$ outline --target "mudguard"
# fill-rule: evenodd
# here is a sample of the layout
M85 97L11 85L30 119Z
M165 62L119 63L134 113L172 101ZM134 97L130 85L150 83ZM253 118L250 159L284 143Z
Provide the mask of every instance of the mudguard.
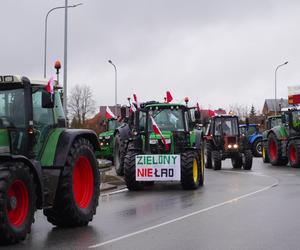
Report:
M123 123L122 125L115 130L114 135L119 134L122 141L124 141L128 140L131 136L131 131L129 125L127 123Z
M250 143L251 144L252 144L258 139L262 140L262 135L260 134L255 134L251 136L249 141Z
M82 137L88 140L92 143L93 146L95 151L100 151L100 144L97 136L95 132L91 130L85 129L66 129L60 135L56 150L54 162L54 167L63 167L65 164L69 151L72 146L73 143L77 138Z
M21 162L23 163L30 168L30 170L33 174L37 192L37 208L39 209L43 207L44 199L43 190L44 188L42 178L42 169L38 161L33 160L29 160L27 157L20 155L1 154L0 159L1 162Z

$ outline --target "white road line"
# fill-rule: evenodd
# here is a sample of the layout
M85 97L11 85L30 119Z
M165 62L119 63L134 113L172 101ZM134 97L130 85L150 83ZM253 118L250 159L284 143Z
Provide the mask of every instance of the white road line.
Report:
M128 191L128 189L126 188L124 188L122 189L108 193L105 193L100 196L107 196L120 193Z
M135 232L118 237L101 243L89 246L89 248L96 248L102 246L119 241L123 239L129 238L136 235L164 226L169 224L183 220L192 216L194 216L208 211L228 204L239 201L240 200L254 195L261 192L265 191L278 185L279 183L278 181L268 186L253 192L239 196L230 200L205 208L191 213L162 223L149 227L143 229Z

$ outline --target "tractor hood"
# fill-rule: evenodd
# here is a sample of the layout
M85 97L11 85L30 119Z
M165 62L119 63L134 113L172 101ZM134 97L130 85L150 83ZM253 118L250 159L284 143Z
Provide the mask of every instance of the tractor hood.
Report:
M111 131L109 131L103 132L99 134L99 138L103 137L106 139L108 139L104 137L110 137L113 136L114 132L112 129Z
M171 131L162 131L162 134L165 139L171 139L172 133ZM151 132L149 138L150 140L161 139L161 136L159 135L157 135L153 132Z

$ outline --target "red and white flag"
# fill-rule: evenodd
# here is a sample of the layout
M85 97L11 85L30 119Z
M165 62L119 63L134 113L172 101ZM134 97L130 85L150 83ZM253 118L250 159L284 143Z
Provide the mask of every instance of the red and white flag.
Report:
M51 94L55 93L54 92L54 78L52 75L48 82L46 87L46 91Z
M116 117L107 105L106 110L105 118L108 119L116 119Z
M136 105L138 108L138 105L139 107L137 98L136 94L133 94L133 101Z
M130 108L130 112L136 112L136 108L134 103L131 103Z
M166 141L161 131L155 121L153 117L151 116L150 116L152 123L153 130L156 135L160 135L162 141L165 147L166 151L168 151L169 150L169 146Z
M208 116L211 117L215 116L217 114L212 110L208 110Z
M167 90L166 95L166 102L169 103L173 100L173 98L169 90L168 92Z

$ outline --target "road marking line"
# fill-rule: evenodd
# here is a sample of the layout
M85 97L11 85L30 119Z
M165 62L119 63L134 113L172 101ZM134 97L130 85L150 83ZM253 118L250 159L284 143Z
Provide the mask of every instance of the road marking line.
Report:
M120 193L128 191L128 189L126 188L122 188L122 189L114 191L109 193L105 193L100 196L107 196Z
M136 235L159 228L160 227L176 222L180 221L185 219L202 213L231 203L236 202L242 199L252 196L256 194L267 190L277 186L279 183L278 181L274 183L273 184L258 190L237 197L221 203L196 211L186 215L182 216L176 218L156 225L139 230L135 232L118 237L101 243L89 246L89 248L96 248L102 246L119 241L123 239L129 238Z

